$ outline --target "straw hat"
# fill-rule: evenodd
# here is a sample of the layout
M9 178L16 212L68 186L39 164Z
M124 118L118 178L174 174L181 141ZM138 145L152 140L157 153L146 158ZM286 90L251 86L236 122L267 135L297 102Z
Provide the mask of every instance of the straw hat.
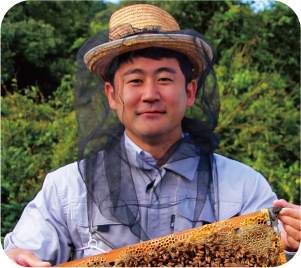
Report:
M88 68L96 75L106 80L105 71L106 67L115 56L134 50L150 47L160 47L175 50L184 54L188 57L194 66L193 77L196 78L200 76L205 67L202 61L204 56L200 57L200 53L204 54L203 49L204 47L211 60L212 58L212 51L208 43L201 39L187 34L179 33L180 29L179 25L171 15L164 10L156 6L147 4L138 4L125 7L113 13L110 19L109 36L109 42L97 46L89 50L84 56L84 60ZM199 50L196 49L196 43Z

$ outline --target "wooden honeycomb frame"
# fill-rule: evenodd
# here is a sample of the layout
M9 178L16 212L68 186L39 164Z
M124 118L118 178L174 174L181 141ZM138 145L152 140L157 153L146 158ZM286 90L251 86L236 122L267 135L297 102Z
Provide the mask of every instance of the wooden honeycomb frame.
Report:
M265 209L257 212L210 224L189 230L155 239L94 256L58 265L58 267L105 267L109 266L120 267L140 267L149 266L153 267L172 266L196 266L194 267L206 266L210 267L215 266L219 267L228 266L246 266L250 267L255 266L279 266L287 262L280 237L272 223L271 214L272 209Z

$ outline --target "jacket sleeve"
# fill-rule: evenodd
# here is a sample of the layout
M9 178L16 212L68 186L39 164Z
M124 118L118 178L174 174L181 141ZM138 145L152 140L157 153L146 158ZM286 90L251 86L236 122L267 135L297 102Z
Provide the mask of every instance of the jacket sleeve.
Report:
M68 203L64 205L56 184L49 173L46 177L42 188L35 198L25 208L19 221L12 232L6 235L4 242L4 250L7 251L16 248L21 248L33 252L35 256L44 261L48 261L53 265L67 261L69 257L71 249L69 245L71 244L71 238L68 230L66 216Z
M246 214L268 208L273 207L273 201L277 199L277 195L273 192L271 187L268 182L261 174L257 172L250 168L250 172L255 173L250 176L251 180L248 180L245 186L244 192L243 203L241 214Z

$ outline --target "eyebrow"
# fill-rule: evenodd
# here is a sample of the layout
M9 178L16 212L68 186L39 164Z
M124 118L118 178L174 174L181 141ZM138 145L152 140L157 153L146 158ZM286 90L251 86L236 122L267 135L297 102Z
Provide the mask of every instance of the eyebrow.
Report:
M163 72L167 72L175 74L176 72L173 68L167 67L162 67L158 69L155 71L155 75L156 74ZM124 73L123 76L127 76L126 75L137 73L142 74L145 72L141 69L137 68L133 69L131 69Z
M169 72L175 74L176 72L173 68L167 67L162 67L158 69L154 72L157 74L163 72Z
M124 76L135 73L140 73L140 74L145 72L141 69L137 68L135 69L131 69L124 73L123 76Z

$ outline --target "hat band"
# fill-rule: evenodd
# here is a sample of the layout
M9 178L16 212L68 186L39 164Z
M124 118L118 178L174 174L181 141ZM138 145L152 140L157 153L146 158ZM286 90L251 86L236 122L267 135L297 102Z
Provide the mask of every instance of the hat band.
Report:
M138 28L134 27L129 23L125 24L123 24L118 26L112 30L110 30L109 37L109 41L112 41L117 40L123 38L129 37L134 35L152 33L163 33L162 28L161 26L150 25L146 27L142 28Z

